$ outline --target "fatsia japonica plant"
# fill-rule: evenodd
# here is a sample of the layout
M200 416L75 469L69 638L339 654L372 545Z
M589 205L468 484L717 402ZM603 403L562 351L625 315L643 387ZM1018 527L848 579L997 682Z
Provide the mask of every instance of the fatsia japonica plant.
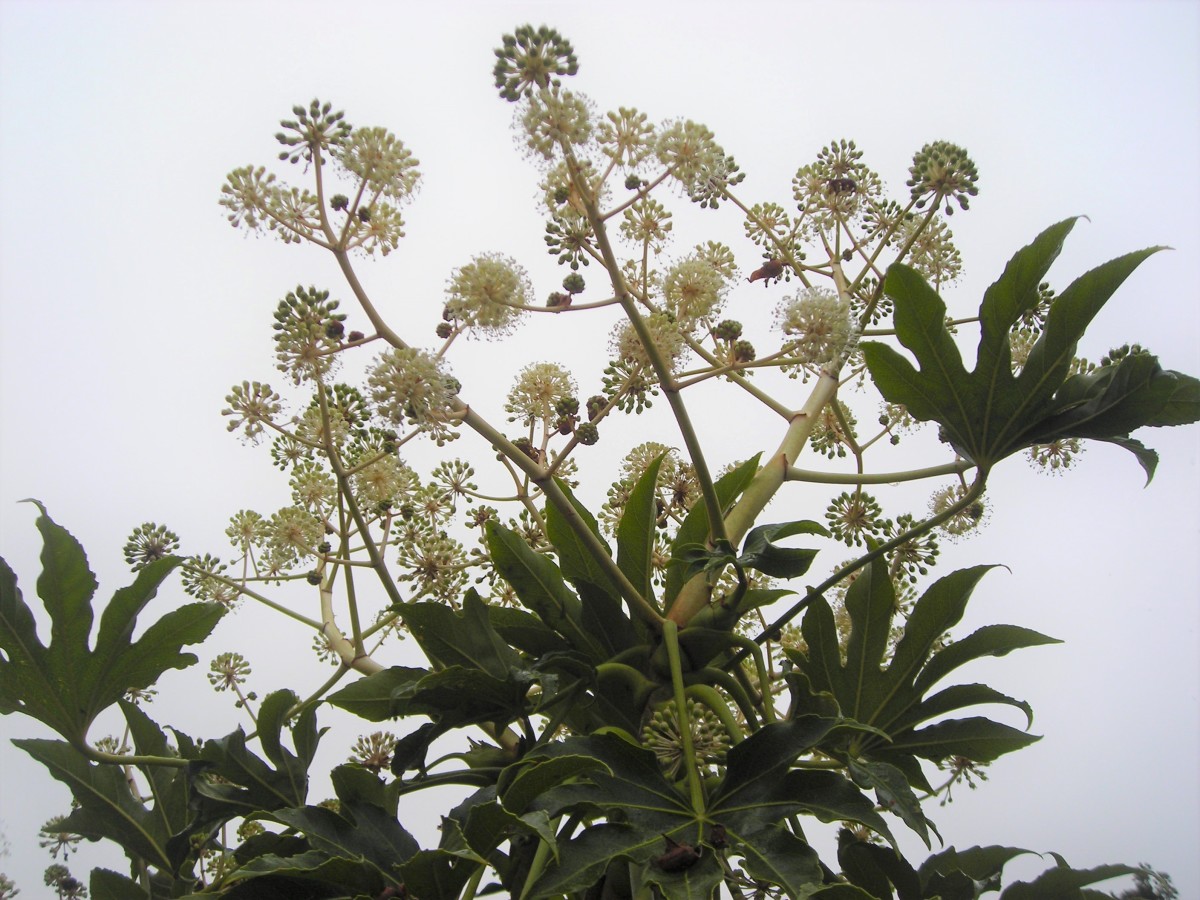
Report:
M386 128L354 126L327 102L296 106L280 127L278 165L235 168L219 197L232 226L333 255L345 284L292 288L274 310L275 361L284 389L247 379L225 398L228 428L263 446L291 488L292 504L270 515L242 509L229 522L230 553L185 556L170 529L147 522L125 548L137 578L102 607L82 548L43 508L37 522L45 545L37 591L52 624L46 644L8 566L0 566L0 711L36 717L61 739L16 741L73 792L73 810L44 828L56 840L110 839L128 855L129 872L93 871L92 898L269 898L668 897L972 898L1001 889L1004 865L1027 850L996 846L955 849L940 836L928 806L1001 756L1035 742L1028 703L958 675L972 661L1056 641L1014 623L954 632L988 565L937 574L939 541L980 527L992 469L1017 453L1058 471L1091 439L1126 447L1152 478L1158 457L1131 433L1200 418L1200 385L1135 344L1088 363L1076 349L1093 318L1155 247L1108 261L1055 290L1047 275L1076 221L1055 222L1015 253L980 299L951 314L942 295L962 269L948 217L971 206L981 178L965 149L941 140L914 155L905 192L890 196L853 141L835 140L795 173L789 198L755 204L742 196L743 172L705 126L685 119L655 123L632 107L602 113L564 82L579 69L571 44L551 28L521 27L496 49L495 83L540 174L546 246L567 275L541 296L516 260L484 251L451 272L443 301L386 321L355 261L396 251L420 173L417 158ZM217 652L206 678L234 695L249 728L201 740L152 719L141 702L163 673L198 661L188 652L241 603L259 603L310 628L321 673L306 690L249 691L250 660ZM523 317L613 320L604 370L575 372L541 360L517 369L502 409L473 403L449 363L470 336L509 339ZM700 384L730 406L763 406L778 422L775 435L743 431L738 457L719 461L692 400ZM1060 857L1040 878L1003 887L1002 898L1105 897L1089 886L1124 873L1169 885L1159 874L1117 863L1076 870ZM625 417L654 415L671 422L676 440L624 447L620 478L604 492L588 454ZM330 706L372 723L330 777L335 799L314 797L308 783ZM400 800L444 785L458 788L435 846L419 846ZM738 248L710 239L682 252L668 244L677 214L742 227ZM873 462L920 427L937 433L934 455L917 469ZM133 638L139 613L175 571L192 597ZM903 510L888 486L923 480L935 485L929 507ZM88 726L114 706L127 723L124 739L93 744ZM924 860L902 856L896 832L910 830L930 849ZM771 333L742 325L768 296L775 312ZM62 897L83 887L63 868L53 885ZM988 717L997 706L1016 709L1024 728Z

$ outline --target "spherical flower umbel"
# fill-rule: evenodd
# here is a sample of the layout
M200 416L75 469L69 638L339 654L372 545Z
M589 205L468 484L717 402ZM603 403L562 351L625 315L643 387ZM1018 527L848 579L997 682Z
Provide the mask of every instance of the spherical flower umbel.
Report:
M658 159L686 189L693 187L702 177L720 168L726 159L726 154L715 141L713 133L703 125L688 120L670 123L661 129L655 144L655 153Z
M226 428L233 432L244 425L246 438L257 439L261 434L265 423L270 423L282 410L279 395L265 383L244 381L241 385L235 385L225 399L229 405L221 414L231 418Z
M978 169L962 147L946 141L937 141L925 145L915 154L907 184L910 188L912 199L917 200L917 207L921 208L930 197L936 206L944 199L957 201L961 209L966 210L969 206L968 197L977 195ZM953 211L948 201L945 210L948 215Z
M561 142L572 144L584 144L592 133L591 114L588 102L581 96L569 91L553 88L540 91L532 97L521 121L526 135L526 147L548 160L553 158Z
M536 422L548 423L558 417L557 406L562 399L574 397L577 391L576 384L568 371L558 364L545 362L527 365L519 375L506 400L505 409L509 414L509 421L520 421L527 426Z
M179 538L175 533L164 526L151 523L145 523L135 529L125 544L124 553L127 564L136 572L150 564L173 554L180 546Z
M363 182L368 196L376 194L401 202L410 197L415 190L420 177L418 168L419 162L398 138L383 127L357 128L335 151L335 157L345 170Z
M359 214L351 221L345 244L346 248L352 250L359 250L371 257L377 249L384 257L398 246L399 240L405 236L403 219L397 208L390 204L380 201L369 207L359 207Z
M267 173L264 167L245 166L232 171L227 177L226 184L222 186L219 204L229 210L227 219L234 228L244 225L255 231L270 220L266 213L268 203L274 191L275 175Z
M597 128L597 141L601 147L601 151L617 165L630 169L635 168L650 155L653 149L654 128L649 122L646 115L634 109L621 107L617 112L608 112Z
M277 368L286 373L298 384L305 380L317 380L329 372L333 366L339 342L328 335L329 323L344 321L345 315L337 312L338 301L329 299L329 292L298 286L294 292L289 292L279 304L274 316Z
M655 252L659 251L666 242L673 227L672 215L661 203L647 196L637 201L624 211L620 229L621 236L637 245L646 244Z
M497 58L493 73L501 97L513 103L528 96L537 88L545 89L558 82L555 76L577 74L578 62L570 42L560 35L557 30L544 26L535 29L529 24L516 29L514 34L502 37L503 46L494 51Z
M453 439L453 407L457 386L451 377L443 360L423 350L407 347L392 349L384 353L374 367L368 378L372 399L380 414L398 426L406 423L429 434L438 442Z
M377 731L368 736L359 736L356 741L349 761L360 765L376 774L390 765L392 755L398 742L396 736L389 732Z
M775 312L776 324L785 337L784 352L793 357L801 367L818 367L837 359L845 350L856 333L849 303L830 290L822 288L809 288L793 297L785 297Z
M1076 438L1062 438L1043 444L1034 444L1028 448L1030 463L1043 473L1059 475L1074 465L1083 449L1082 442Z
M663 295L668 310L684 328L689 328L694 324L714 317L720 310L723 304L726 287L725 279L711 263L697 256L690 256L675 264L667 273L663 281Z
M525 270L509 257L495 253L479 255L452 274L447 290L446 316L464 326L476 329L491 336L502 336L511 332L522 313L520 306L533 305L532 285Z
M286 149L280 152L279 159L295 163L302 159L306 162L311 162L313 153L336 146L342 142L351 131L351 127L344 119L344 113L340 111L334 112L330 103L313 99L307 108L301 105L294 106L292 110L297 119L280 121L284 131L277 134L276 138Z
M323 523L306 511L295 507L286 507L276 512L266 524L267 539L270 548L289 564L298 558L302 559L312 555L316 547L324 538L324 528Z
M671 369L682 359L687 349L680 326L670 315L663 313L654 313L643 318L652 341L664 363ZM631 321L618 323L609 341L617 359L636 368L651 369L650 357Z

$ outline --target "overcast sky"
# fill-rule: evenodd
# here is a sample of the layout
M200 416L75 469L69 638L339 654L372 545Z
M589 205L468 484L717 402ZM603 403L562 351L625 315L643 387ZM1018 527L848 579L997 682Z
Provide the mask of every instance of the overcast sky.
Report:
M269 317L280 297L299 282L343 292L332 262L317 250L246 238L228 226L216 201L226 172L242 164L272 164L278 120L316 95L346 110L350 122L390 127L422 161L423 189L405 214L409 236L389 259L360 265L386 315L418 344L432 344L446 277L475 254L494 250L520 259L544 297L563 275L544 250L534 170L514 144L510 106L498 100L489 75L500 35L525 22L554 25L574 42L582 66L574 84L603 110L635 105L656 121L679 116L705 122L748 174L742 195L789 205L791 175L833 138L853 138L899 198L913 151L932 139L966 146L981 171L979 198L951 221L966 265L953 310L968 316L1009 255L1054 221L1086 213L1052 273L1056 287L1113 256L1154 244L1174 247L1145 263L1098 319L1081 352L1094 360L1120 342L1141 341L1169 367L1200 374L1200 6L1193 2L881 3L451 3L0 2L0 547L32 599L38 549L32 507L16 501L37 496L87 547L104 596L130 580L119 555L128 530L147 519L171 524L191 551L221 553L228 515L246 506L269 513L286 501L287 487L265 455L227 435L219 413L230 384L273 377ZM1133 457L1107 445L1090 448L1069 478L1046 479L1015 458L994 475L989 529L948 553L945 566L1005 562L977 590L968 626L1000 621L1036 628L1068 643L1021 652L962 673L1032 703L1041 742L994 765L984 788L930 813L950 845L993 843L1061 851L1074 866L1145 861L1172 873L1183 897L1200 896L1198 764L1199 430L1139 434L1163 455L1158 477L1147 489ZM452 359L468 400L498 420L509 377L525 361L571 362L587 395L606 351L594 334L543 320L507 345L466 344ZM36 845L36 827L67 808L67 794L7 739L42 734L29 721L0 719L0 821L12 853L0 865L33 898L49 859ZM200 649L203 667L221 649L245 648L263 672L260 693L289 683L286 662L274 659L247 609ZM717 399L710 410L720 464L776 445L780 434L770 419L744 421ZM219 725L167 700L149 710L160 722L212 736L235 725L227 701L206 694L195 706L218 701ZM758 256L725 208L675 242L682 253L703 234L730 242L745 270ZM730 302L747 323L766 316L778 296L748 285Z

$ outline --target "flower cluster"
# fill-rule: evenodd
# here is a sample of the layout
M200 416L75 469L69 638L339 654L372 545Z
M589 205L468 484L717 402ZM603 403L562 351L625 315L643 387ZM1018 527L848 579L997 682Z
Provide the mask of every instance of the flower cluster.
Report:
M268 384L244 381L241 385L235 385L225 399L229 406L222 411L222 415L230 417L227 430L232 432L244 426L246 438L257 439L261 434L265 423L269 424L282 410L279 394L273 391Z
M526 366L520 373L506 400L505 410L509 415L509 421L520 421L528 427L539 421L548 427L550 422L560 416L558 409L563 400L575 398L578 389L569 372L560 365L552 363L536 363Z
M622 107L616 112L608 112L605 117L597 126L597 141L601 148L601 152L612 160L614 164L629 169L637 168L653 151L654 139L654 127L649 123L646 115L636 110Z
M683 730L680 724L677 708L673 702L667 702L657 707L642 732L642 743L654 753L665 775L672 779L679 777L685 761L683 746ZM696 762L706 767L718 767L724 764L726 753L730 746L730 736L716 714L688 697L686 704L686 717Z
M659 252L665 244L673 227L672 215L661 203L651 198L641 198L624 211L620 229L622 237L638 245L646 245L654 252Z
M665 364L672 368L681 361L687 350L683 334L678 322L668 313L656 312L642 318L654 346ZM650 357L631 321L624 321L617 324L611 337L610 345L618 361L629 365L632 369L646 371L651 369Z
M793 377L810 372L838 359L848 347L857 333L849 302L841 299L832 290L814 287L806 289L793 297L785 297L775 312L776 326L786 338L782 351L795 361L783 369Z
M658 526L663 529L672 521L681 521L700 496L700 488L693 467L679 458L677 450L656 442L645 442L633 448L622 463L621 476L609 489L607 500L601 511L600 518L608 530L615 535L626 505L635 486L655 460L661 459L656 481L656 513Z
M356 741L350 757L349 762L357 764L376 774L389 766L397 743L397 737L389 732L377 731L368 736L359 736Z
M514 102L531 95L535 88L545 89L558 82L555 76L567 75L572 76L578 72L578 63L571 44L554 29L542 25L536 29L528 25L517 28L513 35L504 35L502 47L495 50L497 61L493 70L495 85L503 99Z
M953 242L953 234L943 221L939 220L925 224L919 219L909 217L901 228L898 235L901 242L907 244L911 241L906 262L937 289L957 280L962 271L962 257Z
M918 208L922 208L930 200L935 207L943 200L956 200L962 210L969 208L969 197L977 195L978 170L963 147L944 141L937 141L925 145L915 155L910 170L910 177L906 183ZM949 216L954 210L948 201L944 210Z
M351 132L351 127L344 119L344 113L340 111L334 112L328 102L323 104L314 98L307 109L301 105L294 106L292 112L297 117L293 120L282 120L280 124L284 130L276 135L276 140L286 148L279 155L279 159L295 163L302 159L306 162L311 162L314 154L337 146L342 143Z
M522 312L520 306L530 305L533 300L532 286L525 270L510 258L497 254L483 254L456 270L449 281L444 319L495 337L506 335L512 331Z
M124 547L124 554L126 562L134 572L139 571L154 562L174 554L180 545L179 536L164 526L151 523L143 523L132 532Z
M361 181L368 195L388 197L399 203L407 199L414 193L420 177L419 162L398 138L386 129L379 127L357 128L337 147L334 156L344 169Z
M592 134L590 105L584 98L572 92L556 88L544 89L532 96L522 118L522 123L528 149L546 160L551 160L562 144L585 144Z
M828 229L840 222L848 222L875 206L881 189L881 182L877 174L861 161L863 154L852 141L841 139L832 142L820 151L816 161L798 169L793 179L793 196L805 221L805 230L811 237L812 228Z
M394 348L384 353L375 365L368 378L372 399L381 415L398 426L406 423L427 433L440 444L455 437L453 426L456 420L453 410L458 384L447 372L444 361L425 351L414 348Z
M705 193L723 179L731 178L737 167L717 143L711 131L703 125L688 120L669 123L660 129L655 144L654 151L658 160L685 189Z
M669 269L663 279L662 292L667 310L684 330L690 331L695 324L709 320L719 313L724 301L726 290L725 278L712 263L697 254L683 259Z
M861 491L844 492L832 501L827 510L825 516L829 528L834 537L850 546L861 546L867 538L877 537L889 524L882 514L881 508L877 500L871 495Z
M319 381L332 369L345 315L337 312L339 301L329 299L329 292L298 286L294 292L289 292L276 308L274 324L277 368L289 375L296 384L308 380Z

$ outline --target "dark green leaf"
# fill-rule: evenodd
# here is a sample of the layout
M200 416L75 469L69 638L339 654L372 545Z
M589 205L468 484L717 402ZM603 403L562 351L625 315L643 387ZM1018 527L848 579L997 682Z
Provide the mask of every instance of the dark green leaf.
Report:
M655 541L657 512L657 480L663 457L660 455L648 465L628 497L617 530L618 565L633 586L649 603L654 603L651 581L653 573L652 561Z
M428 669L398 666L393 666L362 678L344 687L327 698L329 703L368 721L379 722L394 717L393 704L395 697L431 673Z
M1006 888L1000 896L1000 900L1071 900L1084 898L1081 888L1106 880L1138 872L1138 868L1125 865L1106 865L1084 870L1076 870L1062 864L1045 872L1032 882L1017 882Z
M741 853L748 874L755 878L779 885L790 897L803 897L823 881L823 873L818 855L809 845L782 826L773 825L755 832L751 840L737 843L736 850Z
M921 890L917 874L898 852L891 848L859 840L848 831L843 831L839 836L838 859L844 875L853 883L863 888L876 898L892 898L894 886L897 900L921 900Z
M982 717L949 720L898 735L890 746L891 750L906 752L937 761L953 756L962 756L979 763L991 762L1003 754L1017 750L1038 741L1040 737Z
M296 829L305 835L313 849L334 857L369 861L385 878L394 879L396 868L420 849L418 844L393 816L374 805L342 801L336 813L324 807L308 807L277 810L267 816L271 820Z
M13 740L14 745L24 750L47 768L53 777L68 787L77 806L61 823L62 830L82 835L93 840L104 838L115 842L132 855L143 858L151 865L168 870L172 866L165 847L169 836L161 819L133 796L125 772L118 766L92 764L71 746L60 740Z
M546 504L546 523L547 537L558 552L560 566L564 577L578 588L579 582L589 583L609 594L619 596L619 591L604 568L599 564L587 546L567 521L566 516L555 504ZM594 516L576 499L564 481L556 480L558 486L570 500L576 514L596 537L599 542L607 549Z
M680 552L686 546L707 544L709 537L709 524L707 510L704 503L697 502L691 509L678 530L671 546L671 555L673 560L681 559ZM717 480L714 486L722 511L726 513L753 479L757 472L760 453ZM664 589L664 604L669 607L686 581L686 563L674 561L667 566Z
M464 596L461 615L443 603L417 603L406 607L404 620L428 656L445 666L459 666L469 669L478 669L500 680L505 680L512 669L522 667L521 657L497 633L491 624L487 606L472 587Z
M1052 302L1042 333L1032 348L1018 376L1013 376L1008 334L1016 321L1038 303L1038 286L1076 220L1067 220L1049 228L1014 256L998 281L987 290L980 311L981 333L975 369L967 374L955 344L945 325L945 304L914 270L898 264L889 268L884 288L894 302L897 338L918 360L920 371L888 345L864 342L864 358L878 388L888 401L904 404L915 418L940 422L943 436L964 456L985 468L1032 443L1045 443L1064 438L1125 439L1134 428L1196 421L1200 414L1200 383L1176 373L1162 372L1153 356L1131 356L1089 374L1067 378L1080 337L1114 292L1144 260L1161 248L1151 248L1122 256L1083 274ZM1149 471L1147 450L1138 459Z
M880 805L899 816L909 828L922 838L927 847L931 847L927 820L921 810L920 803L912 789L904 772L889 763L868 760L860 761L851 759L849 766L850 775L857 783L874 789Z
M488 522L487 538L493 564L502 577L511 584L521 603L541 618L543 622L567 639L574 647L598 662L606 657L603 648L582 625L582 609L580 600L567 586L559 569L550 558L531 549L521 536L494 522Z
M104 611L94 649L88 645L93 622L92 598L97 586L81 547L67 531L54 523L38 503L41 514L36 523L43 536L42 571L36 586L51 620L51 642L47 648L37 637L33 614L23 600L13 570L0 561L0 712L18 711L38 719L72 742L83 740L92 721L103 710L115 704L128 690L149 687L166 669L187 667L197 660L193 654L180 652L183 645L203 642L225 610L218 604L189 604L166 614L149 628L138 642L130 644L137 618L165 578L181 561L174 557L157 560L141 570L132 585L117 592Z
M815 521L802 520L788 523L758 526L750 531L744 542L741 556L738 561L743 567L755 569L771 577L788 579L798 577L807 572L818 550L778 547L774 541L798 534L815 534L828 537L830 532Z
M89 886L91 900L150 900L149 896L136 882L124 875L102 868L94 868L91 873Z

